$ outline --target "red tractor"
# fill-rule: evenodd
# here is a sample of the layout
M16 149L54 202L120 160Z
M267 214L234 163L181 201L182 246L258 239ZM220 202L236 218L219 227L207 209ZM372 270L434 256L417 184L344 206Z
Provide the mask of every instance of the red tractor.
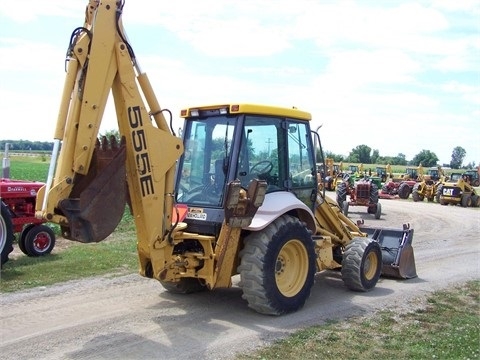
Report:
M35 218L35 210L36 196L38 191L45 183L19 180L14 180L6 178L0 178L0 204L1 208L0 225L0 237L1 265L8 261L8 256L13 249L14 234L20 233L18 240L18 245L21 251L26 255L34 257L49 254L55 246L55 236L53 231L50 227L46 225L44 220Z
M343 181L337 184L337 189L336 193L337 197L337 203L346 217L348 214L349 206L366 206L368 214L374 214L376 219L380 219L381 215L381 205L379 202L379 197L378 186L367 177L352 181L352 180L348 174L343 177ZM347 194L349 197L349 202L347 199Z

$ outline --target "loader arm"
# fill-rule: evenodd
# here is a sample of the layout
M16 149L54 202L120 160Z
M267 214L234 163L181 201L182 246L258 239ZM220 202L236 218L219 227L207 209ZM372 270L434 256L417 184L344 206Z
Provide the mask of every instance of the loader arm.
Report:
M175 164L183 151L182 141L173 134L169 127L147 77L141 70L133 51L126 39L121 19L123 2L114 0L98 1L91 0L87 6L84 26L74 31L67 56L67 67L65 83L55 133L55 146L47 183L38 194L36 216L61 225L64 237L81 242L96 242L105 239L115 228L123 215L127 198L126 191L128 186L130 202L137 230L139 252L146 252L158 242L166 241L165 236L171 231ZM97 139L100 126L110 91L113 95L120 136L123 140L119 145L114 142L100 144Z

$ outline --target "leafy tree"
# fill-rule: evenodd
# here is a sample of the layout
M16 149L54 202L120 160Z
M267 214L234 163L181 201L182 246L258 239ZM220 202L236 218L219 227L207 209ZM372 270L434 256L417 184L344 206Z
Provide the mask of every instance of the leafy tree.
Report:
M325 158L331 158L335 161L333 162L339 162L344 161L345 157L343 155L332 153L334 152L329 151L325 151ZM320 159L319 151L317 151L317 159Z
M359 163L370 164L371 162L371 149L369 146L365 145L359 145L351 151L346 161Z
M436 165L439 159L438 158L435 153L434 153L429 150L422 150L421 152L414 156L414 157L411 162L411 165L417 166L420 164L425 167L431 167Z
M466 151L463 147L459 146L458 146L453 149L453 150L450 163L450 167L453 169L457 169L461 168L464 159L466 155Z
M477 167L475 161L471 161L473 162L468 163L466 167L466 169L475 169Z
M377 163L379 158L380 158L379 151L378 149L374 149L371 156L371 162L372 164L376 164Z

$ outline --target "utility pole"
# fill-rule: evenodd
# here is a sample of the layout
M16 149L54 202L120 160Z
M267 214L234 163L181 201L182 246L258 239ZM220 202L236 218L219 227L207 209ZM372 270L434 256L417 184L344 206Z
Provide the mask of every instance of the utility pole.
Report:
M6 143L5 146L5 152L4 157L2 162L3 174L3 178L9 178L10 176L10 168L9 149L9 143Z
M271 144L274 142L270 139L272 138L268 138L266 142L268 146L267 150L268 148L267 152L268 158L270 155L270 144Z

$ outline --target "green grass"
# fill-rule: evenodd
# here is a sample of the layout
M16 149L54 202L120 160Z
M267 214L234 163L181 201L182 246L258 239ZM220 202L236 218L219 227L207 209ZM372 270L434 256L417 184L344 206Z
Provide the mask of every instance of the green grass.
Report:
M48 175L49 161L50 158L43 155L38 155L34 156L16 156L10 158L10 178L12 179L34 181L46 182L46 180Z
M66 247L60 251L55 250L50 254L40 257L29 257L23 254L15 258L10 255L10 259L1 269L0 293L12 292L40 286L46 286L58 283L92 276L107 275L118 276L138 271L138 260L136 248L136 236L132 217L127 208L119 225L113 234L103 242L87 244L70 241ZM58 237L58 227L55 232ZM14 242L14 247L19 247Z
M480 308L479 303L480 281L472 281L456 288L435 292L428 298L427 307L412 312L401 314L391 311L382 311L370 317L351 318L340 322L330 322L324 325L306 328L255 352L238 356L238 360L255 359L269 360L275 359L375 359L478 359L480 355Z
M106 274L115 275L121 275L134 272L138 266L135 241L131 239L118 239L114 241L90 244L74 244L64 251L57 253L35 258L24 256L11 260L4 265L1 275L0 292L10 292L38 286L46 286L75 279Z

